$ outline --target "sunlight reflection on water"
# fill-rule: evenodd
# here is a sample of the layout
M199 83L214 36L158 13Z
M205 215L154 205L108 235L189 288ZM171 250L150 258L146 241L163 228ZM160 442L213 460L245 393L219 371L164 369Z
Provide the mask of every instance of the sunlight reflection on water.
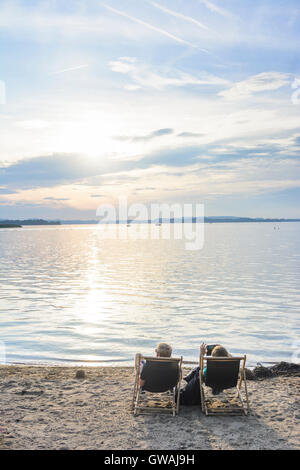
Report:
M300 273L299 223L281 223L279 231L270 223L210 224L205 226L205 246L200 251L186 251L183 240L101 240L97 234L98 226L27 227L20 229L0 230L0 290L1 340L5 343L8 362L22 362L35 361L50 362L98 360L107 363L131 364L135 352L152 353L157 341L168 341L174 346L174 355L183 355L186 360L197 360L200 342L222 343L233 353L246 353L252 363L259 361L291 360L294 344L299 337Z

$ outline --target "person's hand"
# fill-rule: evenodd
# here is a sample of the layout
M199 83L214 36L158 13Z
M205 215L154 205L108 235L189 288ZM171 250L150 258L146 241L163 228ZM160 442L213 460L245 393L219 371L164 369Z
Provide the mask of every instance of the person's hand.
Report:
M202 343L200 347L200 354L203 356L205 356L206 352L207 345L204 343Z

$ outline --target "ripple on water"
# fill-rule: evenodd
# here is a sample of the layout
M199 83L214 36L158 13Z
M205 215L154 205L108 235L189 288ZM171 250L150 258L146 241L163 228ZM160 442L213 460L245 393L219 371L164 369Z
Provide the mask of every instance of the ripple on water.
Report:
M281 231L274 231L271 224L210 224L205 227L205 247L197 252L185 251L184 241L150 240L100 240L94 226L35 227L18 230L0 230L0 291L1 339L5 344L8 361L32 361L55 362L85 360L98 360L104 363L132 363L132 356L138 351L150 354L158 341L167 341L173 344L175 354L183 354L186 359L197 359L200 341L224 343L232 353L247 353L251 362L262 360L290 360L299 342L300 270L299 223L281 223Z

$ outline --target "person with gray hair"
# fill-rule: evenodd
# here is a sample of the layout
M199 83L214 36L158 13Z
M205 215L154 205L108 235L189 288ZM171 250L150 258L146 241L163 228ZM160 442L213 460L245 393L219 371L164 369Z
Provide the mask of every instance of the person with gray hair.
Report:
M172 354L172 347L167 343L159 343L155 349L156 357L161 358L170 358ZM145 362L140 359L142 354L138 353L137 353L135 357L135 370L137 367L138 362L142 362L141 372L140 377L139 383L140 387L144 387L147 376L147 367L145 367Z
M172 348L169 344L165 343L159 343L156 349L155 350L157 357L165 357L167 358L171 357L172 353Z

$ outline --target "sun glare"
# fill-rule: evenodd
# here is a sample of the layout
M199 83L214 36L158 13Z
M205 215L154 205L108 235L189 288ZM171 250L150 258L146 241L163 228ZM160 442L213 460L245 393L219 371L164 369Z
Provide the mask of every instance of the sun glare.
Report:
M118 133L118 121L113 117L102 115L95 115L91 114L84 119L71 121L62 124L55 135L55 141L54 146L57 151L82 153L87 156L94 157L100 154L112 154L124 150L124 142L121 142L114 138Z

